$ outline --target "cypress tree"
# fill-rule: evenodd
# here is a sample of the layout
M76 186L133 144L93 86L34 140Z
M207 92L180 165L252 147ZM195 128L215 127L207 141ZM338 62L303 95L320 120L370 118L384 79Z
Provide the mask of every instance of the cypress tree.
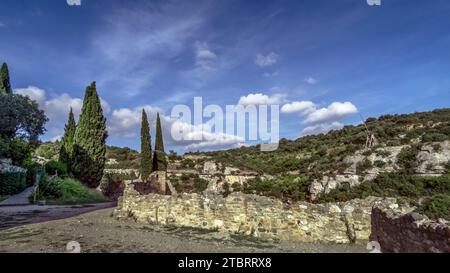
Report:
M74 177L78 179L90 187L97 187L100 183L103 173L105 162L106 145L105 144L107 136L106 125L106 121L104 117L99 98L96 89L96 85L94 81L86 90L81 113L74 138L73 153L73 158L71 166Z
M9 72L8 67L6 63L3 63L3 64L0 70L0 94L12 94L12 90L10 82Z
M164 153L164 148L162 131L159 113L157 114L156 125L155 147L155 151L153 155L152 170L153 171L165 171L167 168L167 161L165 151Z
M147 117L147 115L144 109L142 110L141 133L141 142L140 165L140 169L141 179L144 181L148 178L152 170L152 162L151 143L151 139L149 125Z
M164 153L164 148L162 132L161 124L160 119L159 113L157 113L156 126L156 130L155 147L155 151L159 151L163 153Z
M73 146L74 138L76 130L76 125L73 113L72 108L70 108L69 116L67 124L65 126L65 130L64 135L61 141L61 145L59 159L62 162L66 164L68 172L70 173L71 172L71 168L73 151Z

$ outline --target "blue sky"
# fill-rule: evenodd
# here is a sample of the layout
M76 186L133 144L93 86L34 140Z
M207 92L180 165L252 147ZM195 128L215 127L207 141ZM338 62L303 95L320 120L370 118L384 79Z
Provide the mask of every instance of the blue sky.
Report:
M27 94L37 100L50 118L44 140L55 139L62 134L69 107L79 109L86 85L95 80L102 99L110 133L108 144L138 148L140 108L149 110L152 121L157 110L167 117L175 104L192 104L194 96L203 96L203 104L236 104L240 101L253 101L258 104L269 101L288 106L280 112L280 136L293 139L305 134L321 132L348 124L360 123L359 113L365 117L391 113L405 113L430 110L450 106L450 2L445 0L420 1L416 0L382 0L381 6L368 6L365 0L253 1L234 0L222 1L194 1L82 0L80 5L68 5L67 0L3 0L0 12L0 62L5 61L9 65L13 86L19 94ZM167 141L168 148L180 151L234 147L239 141L231 139L223 143L216 141L200 143Z

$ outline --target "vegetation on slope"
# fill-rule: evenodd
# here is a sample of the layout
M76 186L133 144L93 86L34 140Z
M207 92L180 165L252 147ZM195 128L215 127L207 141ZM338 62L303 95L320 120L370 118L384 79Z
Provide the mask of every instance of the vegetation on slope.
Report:
M204 179L200 178L198 174L191 174L185 173L178 177L176 176L171 177L170 180L172 184L177 191L177 192L184 193L201 193L206 189L208 185L208 181Z
M341 161L347 156L364 147L366 140L366 131L364 125L350 126L324 134L307 136L292 140L281 139L278 150L271 152L260 152L259 146L245 147L224 151L209 152L205 153L220 162L240 168L275 175L293 171L307 175L312 178L318 178L327 173L332 172L338 173L348 167ZM366 124L369 130L374 133L379 143L373 150L382 146L394 146L410 144L416 141L423 143L438 141L450 140L450 108L435 110L431 112L397 115L387 115L376 118L367 119Z
M110 201L102 195L102 193L94 189L89 188L82 183L74 179L70 178L61 178L57 176L47 178L42 182L40 184L39 189L36 196L36 200L44 200L50 204L73 204L92 203L103 202ZM29 199L34 200L33 194Z
M107 163L105 168L124 169L139 169L139 153L135 150L131 149L127 147L123 147L107 146L106 149L106 155L105 153ZM61 142L44 142L37 148L34 154L37 156L44 158L48 160L58 160L59 156L60 146L61 148ZM108 165L108 160L113 160L118 163L112 165Z

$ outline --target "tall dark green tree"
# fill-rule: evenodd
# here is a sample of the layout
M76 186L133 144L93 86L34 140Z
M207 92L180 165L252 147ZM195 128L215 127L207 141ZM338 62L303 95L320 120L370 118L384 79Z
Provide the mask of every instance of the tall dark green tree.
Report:
M76 130L76 125L73 113L72 108L70 108L69 116L67 124L65 126L65 130L64 135L61 141L61 146L60 150L59 159L62 162L66 164L68 172L70 173L71 171L71 166L72 162L74 138Z
M164 151L164 148L162 130L161 123L159 113L157 114L156 125L155 147L155 150L153 156L152 171L165 171L167 168L167 162L166 155Z
M86 90L81 113L74 138L73 151L73 158L71 166L73 176L78 179L90 187L97 187L100 183L102 177L105 164L106 142L107 135L106 126L106 120L103 115L100 100L97 93L95 81L85 89Z
M6 63L3 63L3 64L0 70L0 94L12 94L12 90L10 82L9 72L8 67Z
M141 133L141 142L140 165L140 170L141 178L143 181L147 180L152 170L152 160L151 143L151 139L149 125L147 115L144 109L142 110Z

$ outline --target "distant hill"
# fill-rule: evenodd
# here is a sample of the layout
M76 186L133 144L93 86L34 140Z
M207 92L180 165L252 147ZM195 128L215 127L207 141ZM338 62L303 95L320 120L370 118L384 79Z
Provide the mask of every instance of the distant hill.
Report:
M200 154L207 155L224 164L261 173L274 175L292 172L307 174L311 177L320 177L324 174L343 170L348 167L342 159L364 148L367 137L366 127L362 124L355 126L349 125L339 130L335 130L325 134L301 137L295 140L281 139L278 150L271 152L261 152L258 145L250 147L244 147L223 151L199 153L187 153L193 155ZM378 143L373 149L384 147L405 145L413 143L422 143L441 142L450 139L450 108L445 108L432 111L409 114L393 115L385 115L378 118L367 118L366 123L367 129L375 135Z
M107 146L106 153L106 168L119 169L138 169L139 167L138 152L134 150L127 147L123 147ZM60 146L60 142L44 142L37 148L34 154L35 156L40 157L46 160L58 160Z

